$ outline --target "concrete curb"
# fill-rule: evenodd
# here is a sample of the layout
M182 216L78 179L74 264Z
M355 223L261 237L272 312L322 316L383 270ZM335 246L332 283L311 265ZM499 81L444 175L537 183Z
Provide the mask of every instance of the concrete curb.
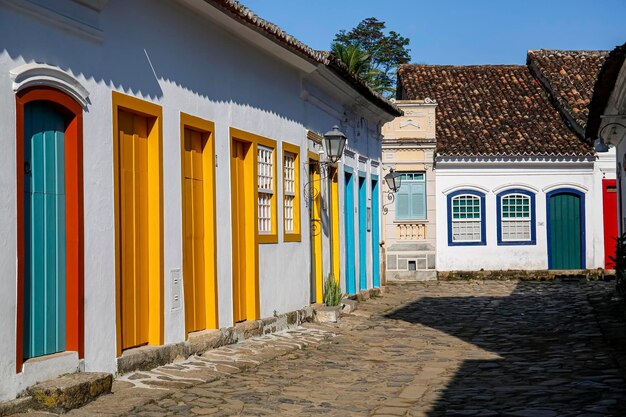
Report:
M510 280L533 281L552 281L559 280L566 281L570 279L579 278L590 281L607 279L615 276L615 271L611 270L596 269L592 270L499 270L477 271L437 271L437 279L443 281L487 280Z

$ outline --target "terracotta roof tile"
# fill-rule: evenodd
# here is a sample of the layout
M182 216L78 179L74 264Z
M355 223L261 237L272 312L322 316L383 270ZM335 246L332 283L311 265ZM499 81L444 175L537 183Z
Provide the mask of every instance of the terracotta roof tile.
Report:
M324 65L330 69L372 103L393 116L402 116L402 111L394 104L380 95L359 78L348 70L346 65L329 52L316 50L307 45L285 31L275 24L258 16L240 2L236 0L203 0L245 25L292 52L312 62Z
M550 50L543 49L528 51L528 63L531 69L542 82L555 99L560 109L565 112L578 124L582 132L586 125L589 113L588 106L591 100L595 83L599 72L609 52L604 51Z
M398 99L414 100L433 99L438 103L436 120L437 154L447 156L580 156L594 154L590 145L579 139L566 125L542 86L532 75L527 66L455 66L401 65L398 71L399 88Z

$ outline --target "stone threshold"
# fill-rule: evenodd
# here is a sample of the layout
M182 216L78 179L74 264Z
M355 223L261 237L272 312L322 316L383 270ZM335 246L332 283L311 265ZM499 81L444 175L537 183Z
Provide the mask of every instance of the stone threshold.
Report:
M547 281L574 282L604 280L610 280L615 278L615 270L605 270L600 269L574 270L492 270L470 271L437 271L437 279L442 281L483 280L510 280L533 281Z
M297 327L306 322L312 321L314 317L313 309L309 306L302 309L263 319L238 323L234 326L217 329L194 332L189 334L187 341L157 346L144 346L127 350L117 360L117 371L118 375L136 371L147 371L163 365L184 360L191 356L201 354L212 349L237 343L250 338L273 333Z
M113 375L109 373L89 372L77 372L46 381L38 383L26 389L25 395L14 400L0 403L0 416L6 416L19 413L29 413L36 409L48 412L63 413L82 406L96 399L101 395L111 393Z

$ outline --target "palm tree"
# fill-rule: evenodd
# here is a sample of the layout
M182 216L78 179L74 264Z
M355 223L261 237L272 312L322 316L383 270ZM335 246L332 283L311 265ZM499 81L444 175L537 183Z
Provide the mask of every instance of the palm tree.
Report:
M355 45L345 45L336 42L332 44L331 49L332 54L334 55L346 65L350 71L361 79L365 79L371 67L371 56L366 52Z
M384 74L381 70L372 67L371 62L371 55L356 45L347 45L336 42L331 45L331 50L332 54L344 63L350 71L367 84L374 90L382 95L394 89L386 85Z

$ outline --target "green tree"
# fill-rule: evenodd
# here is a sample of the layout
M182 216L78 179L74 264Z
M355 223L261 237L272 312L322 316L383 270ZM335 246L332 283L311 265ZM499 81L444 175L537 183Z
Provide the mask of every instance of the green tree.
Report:
M386 96L391 96L395 90L396 82L396 69L398 65L408 63L410 59L408 44L410 40L393 31L385 35L386 23L372 17L363 20L354 28L348 32L341 30L336 34L332 47L334 50L336 44L357 49L368 55L368 68L361 73L355 72L374 89ZM340 55L335 54L338 58L343 60ZM344 61L349 67L350 65Z

